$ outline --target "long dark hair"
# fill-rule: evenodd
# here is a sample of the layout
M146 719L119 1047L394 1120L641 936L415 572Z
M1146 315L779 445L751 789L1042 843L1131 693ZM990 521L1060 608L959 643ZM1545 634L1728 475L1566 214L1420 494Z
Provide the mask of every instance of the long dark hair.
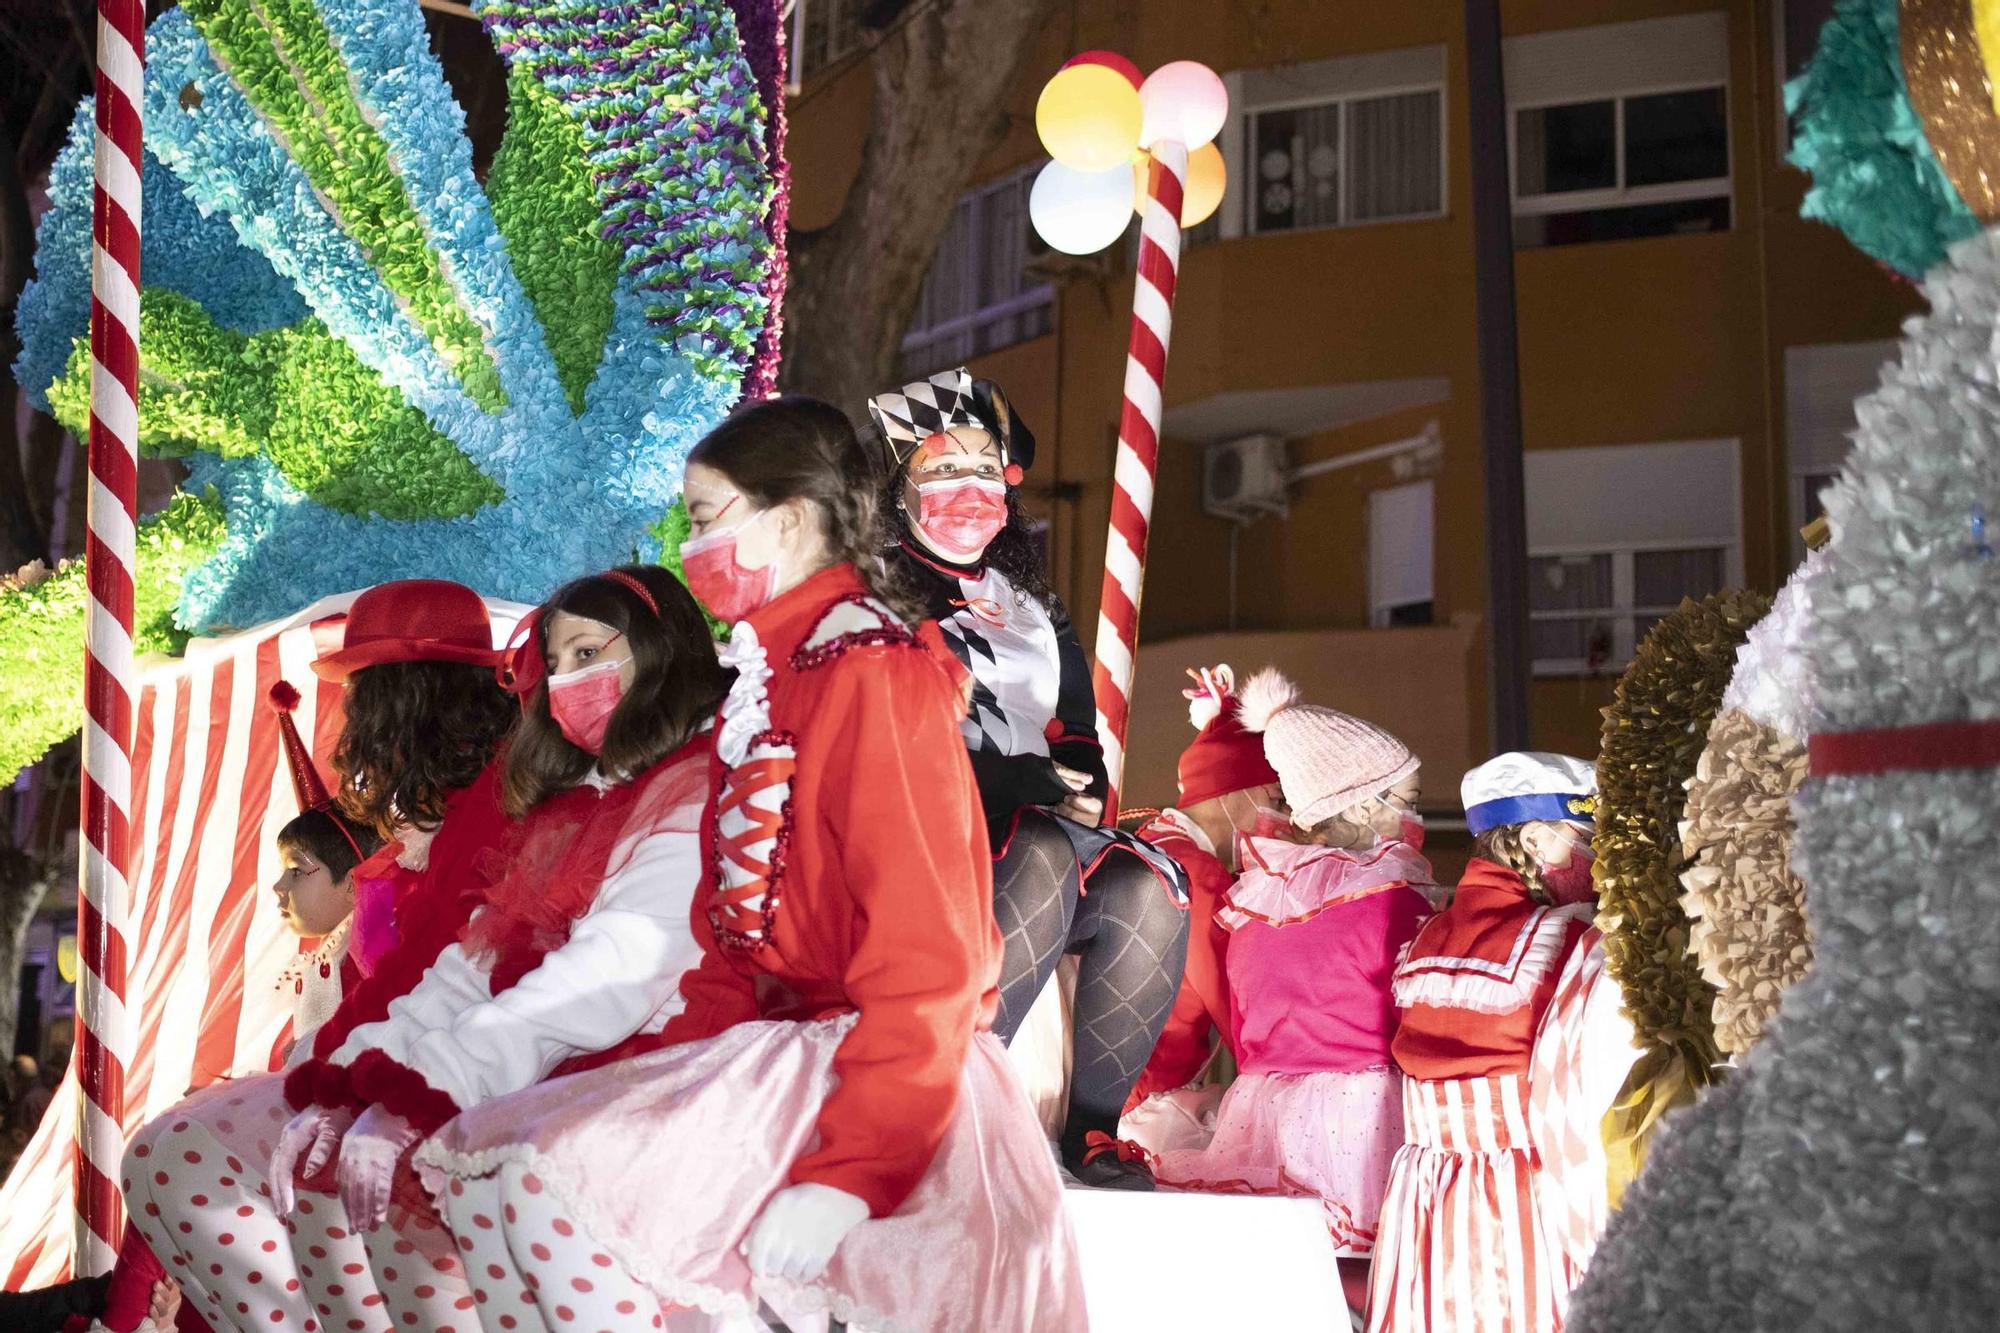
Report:
M608 777L633 778L685 744L715 708L728 686L706 623L691 595L672 573L655 565L630 565L615 571L645 587L653 604L627 583L600 573L566 583L540 610L532 651L546 656L550 621L557 611L594 620L618 630L630 646L634 664L633 680L608 720L601 753L595 756L568 741L551 716L545 682L538 683L526 697L518 729L508 748L503 784L503 807L517 818L553 794L576 784L597 764Z
M274 840L279 847L305 853L324 866L336 884L352 872L362 858L373 854L384 841L376 830L344 816L334 809L321 806L304 811L281 828Z
M387 662L359 669L350 679L345 694L345 722L333 761L341 776L340 803L345 814L389 837L399 819L423 828L434 828L442 820L447 797L476 779L514 724L518 709L499 685L490 666L433 661Z
M817 510L830 557L854 564L871 592L908 621L922 617L903 582L884 566L878 556L886 542L878 517L877 492L872 469L848 417L832 404L804 395L787 395L740 406L695 446L688 458L722 472L760 509L799 498Z

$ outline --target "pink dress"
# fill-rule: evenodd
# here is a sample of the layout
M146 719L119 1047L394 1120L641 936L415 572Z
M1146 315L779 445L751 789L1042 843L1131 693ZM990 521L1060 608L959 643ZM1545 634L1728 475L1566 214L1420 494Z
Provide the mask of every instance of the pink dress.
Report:
M1430 912L1428 862L1400 842L1364 854L1266 839L1250 839L1251 865L1231 889L1217 918L1230 933L1224 964L1241 1072L1224 1097L1213 1138L1205 1148L1162 1154L1155 1175L1176 1188L1319 1197L1336 1246L1354 1253L1370 1252L1393 1158L1402 1141L1401 1078L1388 1051L1397 1019L1389 984L1399 954Z

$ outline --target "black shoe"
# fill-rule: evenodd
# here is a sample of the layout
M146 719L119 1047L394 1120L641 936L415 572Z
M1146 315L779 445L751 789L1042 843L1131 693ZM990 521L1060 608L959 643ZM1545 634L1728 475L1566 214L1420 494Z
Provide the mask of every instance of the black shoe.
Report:
M1155 1190L1155 1180L1144 1149L1135 1144L1115 1139L1099 1130L1087 1134L1081 1159L1066 1163L1071 1174L1079 1184L1087 1187L1127 1191L1148 1192Z

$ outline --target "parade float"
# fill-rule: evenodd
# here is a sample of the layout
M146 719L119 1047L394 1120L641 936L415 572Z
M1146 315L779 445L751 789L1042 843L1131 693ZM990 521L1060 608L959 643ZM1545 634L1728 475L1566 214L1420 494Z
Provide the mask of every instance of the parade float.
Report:
M2000 147L2000 9L1985 2L1852 0L1839 6L1803 79L1789 91L1799 130L1795 158L1815 176L1805 211L1841 227L1865 252L1919 279L1930 310L1912 321L1877 390L1857 402L1854 452L1824 499L1833 538L1792 596L1804 600L1796 627L1777 627L1777 667L1751 670L1797 687L1800 663L1810 668L1804 708L1779 712L1745 692L1746 717L1807 732L1792 854L1758 869L1769 906L1798 911L1783 875L1797 871L1811 964L1800 976L1790 929L1769 937L1773 1008L1751 994L1757 1035L1716 1088L1662 1122L1644 1172L1614 1217L1570 1314L1576 1329L1726 1328L1751 1330L1985 1327L2000 1293L1994 1261L2000 1240L1991 1049L2000 1036L2000 890L1993 873L2000 789L2000 680L1992 647L2000 633L2000 590L1988 517L2000 499L1992 357L2000 322L2000 203L1991 166ZM1763 778L1783 786L1782 746Z
M740 399L773 386L784 275L783 57L779 0L479 1L472 6L507 70L506 133L483 180L416 0L190 0L140 30L141 6L108 2L100 12L100 79L52 173L32 284L21 300L19 380L34 403L92 442L89 559L0 586L1 714L0 764L9 776L84 724L86 696L74 687L90 627L91 671L81 1087L59 1098L0 1196L0 1267L11 1290L55 1280L71 1268L73 1213L87 1270L115 1238L115 1166L125 1134L199 1082L268 1064L287 1010L273 983L293 945L257 901L274 872L270 834L292 814L265 693L279 675L300 682L359 588L409 574L457 578L488 597L498 631L560 581L631 557L672 560L680 463L689 447ZM186 460L187 481L161 512L132 519L132 450ZM339 727L339 691L309 691L296 718L324 761ZM82 1129L81 1199L71 1164Z

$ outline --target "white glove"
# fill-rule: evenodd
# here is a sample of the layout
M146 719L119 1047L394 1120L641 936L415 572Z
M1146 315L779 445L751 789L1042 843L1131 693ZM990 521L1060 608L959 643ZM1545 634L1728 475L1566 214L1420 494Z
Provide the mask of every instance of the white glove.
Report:
M337 1176L339 1194L353 1231L372 1232L386 1219L395 1169L403 1153L426 1136L404 1118L377 1105L368 1107L354 1123L341 1145Z
M295 1174L311 1176L323 1169L332 1159L344 1135L354 1123L355 1116L347 1110L330 1111L313 1105L294 1116L281 1130L270 1168L270 1184L274 1205L280 1217L291 1214L296 1203Z
M755 1275L806 1283L819 1278L849 1230L870 1216L867 1202L845 1191L815 1183L799 1183L775 1194L753 1225L741 1249Z

